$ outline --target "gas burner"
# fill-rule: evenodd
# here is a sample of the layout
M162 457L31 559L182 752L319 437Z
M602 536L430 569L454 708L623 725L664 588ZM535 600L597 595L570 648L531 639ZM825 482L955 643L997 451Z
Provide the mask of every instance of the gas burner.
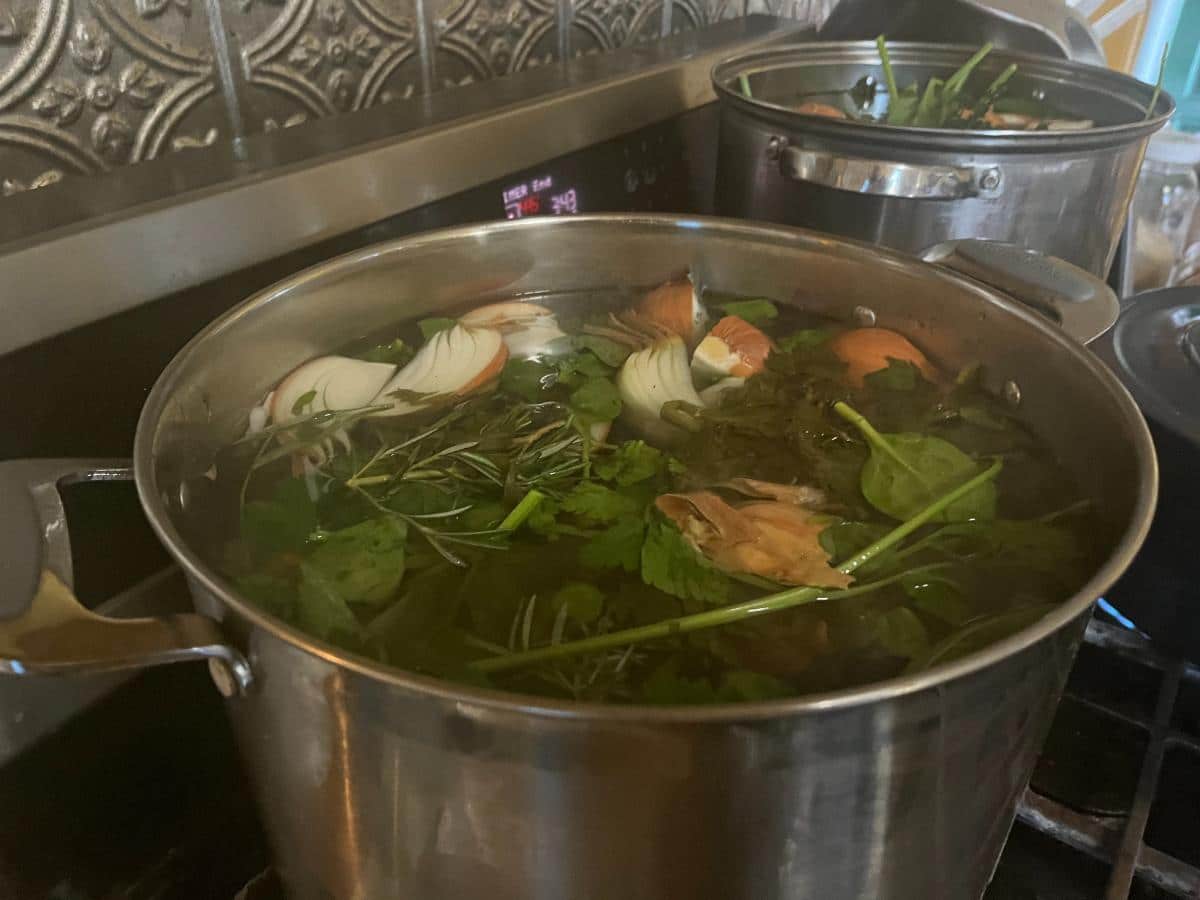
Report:
M1093 875L1100 874L1095 892L1078 895L1113 900L1200 896L1200 709L1200 666L1165 655L1135 632L1096 619L1089 626L1057 716L1031 784L1020 805L1016 829L986 900L1045 897L1063 898L1063 894L1011 893L1011 855L1025 855L1028 837L1021 834L1021 825L1046 835L1091 859ZM1031 883L1047 886L1036 877Z

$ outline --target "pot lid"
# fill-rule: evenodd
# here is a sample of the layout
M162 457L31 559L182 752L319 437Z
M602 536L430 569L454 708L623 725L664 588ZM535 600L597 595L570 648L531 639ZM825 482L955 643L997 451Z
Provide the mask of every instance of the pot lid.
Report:
M1147 292L1133 297L1110 333L1111 341L1100 355L1111 356L1109 362L1147 415L1192 442L1200 446L1200 287L1176 287Z

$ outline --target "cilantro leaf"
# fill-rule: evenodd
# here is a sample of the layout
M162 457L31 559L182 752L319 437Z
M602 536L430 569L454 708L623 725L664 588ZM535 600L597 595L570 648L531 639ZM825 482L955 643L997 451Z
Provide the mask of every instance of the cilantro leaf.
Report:
M554 386L559 378L554 368L537 360L517 359L510 359L502 371L500 379L500 389L513 394L528 402L539 402L546 399L545 392Z
M537 506L524 523L526 528L535 533L553 540L557 538L558 530L556 518L561 509L560 503L546 496Z
M582 385L588 380L594 378L606 378L611 376L613 369L605 364L602 360L590 352L585 351L558 358L554 362L554 367L557 373L557 381L569 388L576 388Z
M443 317L429 317L419 321L418 326L425 340L427 341L440 332L452 328L456 324L457 320L453 318Z
M585 482L576 486L562 501L562 509L567 512L590 524L608 524L629 516L640 516L642 506L638 502L603 485L592 482Z
M308 495L305 483L300 479L290 478L281 481L275 489L272 499L249 501L243 506L241 518L241 536L252 549L265 553L294 552L303 548L309 536L318 525L316 506Z
M726 315L737 316L752 325L761 325L777 317L778 310L774 303L765 299L751 299L747 300L732 301L717 305Z
M619 368L631 353L631 349L617 342L603 336L586 334L579 336L576 340L579 346L589 351L606 365L612 368Z
M615 385L608 378L594 377L586 381L570 395L570 406L585 424L612 421L621 413L622 401Z
M405 545L407 528L403 521L390 517L380 517L337 531L328 533L305 565L305 570L318 576L347 604L377 605L388 600L399 586L405 567Z
M572 620L581 624L589 623L600 617L604 604L604 593L593 585L582 582L570 582L558 590L551 598L551 607L556 615L564 605L567 609L566 615Z
M707 605L720 605L728 600L731 588L729 578L711 567L673 526L657 519L649 525L641 554L641 574L644 582L681 599Z
M713 703L717 701L716 692L707 678L683 676L679 672L679 656L673 655L654 670L644 682L641 691L643 700L648 703L662 705L689 704L695 705Z
M639 571L643 541L646 527L641 518L632 516L621 520L590 540L581 547L579 557L581 563L585 566L598 569L619 568L631 573Z
M612 453L594 463L593 471L597 477L624 487L660 475L666 464L666 459L661 451L641 440L625 441Z

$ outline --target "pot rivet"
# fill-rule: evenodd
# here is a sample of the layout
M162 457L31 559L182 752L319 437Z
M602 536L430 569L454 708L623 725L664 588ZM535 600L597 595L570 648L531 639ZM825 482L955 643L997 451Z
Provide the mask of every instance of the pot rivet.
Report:
M876 323L876 313L871 309L864 306L856 306L852 313L854 321L861 327L874 327Z
M1001 174L998 168L993 168L988 170L981 175L979 185L982 190L989 191L995 190L999 187L1001 180Z
M780 158L787 143L786 139L774 136L769 139L766 149L766 155L768 160L775 161Z
M1002 389L1002 396L1005 402L1011 407L1015 408L1019 406L1021 402L1021 391L1016 382L1010 380L1005 382Z
M238 694L238 686L234 675L223 661L218 659L208 659L208 665L209 673L216 687L223 697L230 698Z

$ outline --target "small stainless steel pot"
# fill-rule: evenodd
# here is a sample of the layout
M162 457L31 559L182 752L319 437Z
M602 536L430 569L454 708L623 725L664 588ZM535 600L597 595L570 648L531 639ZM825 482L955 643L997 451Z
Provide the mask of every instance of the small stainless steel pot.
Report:
M1012 62L1019 73L1009 82L1007 96L1044 98L1077 118L1093 119L1096 127L1075 131L974 131L886 126L799 114L794 109L808 93L845 90L867 75L884 84L879 52L872 42L831 42L788 46L752 52L718 64L711 77L722 108L715 203L720 214L803 226L914 253L951 239L978 238L1015 243L1065 260L1104 278L1111 264L1147 141L1173 113L1174 102L1163 92L1147 117L1153 87L1111 70L1010 51L993 50L972 77L985 85ZM890 42L889 53L899 85L947 77L978 48ZM870 109L877 114L885 107L886 95L880 92Z
M17 591L0 599L0 668L16 674L123 668L206 658L224 694L288 894L297 898L514 898L747 900L977 898L990 878L1094 601L1128 565L1146 533L1155 502L1156 466L1145 424L1128 394L1102 364L1045 319L976 281L909 257L793 229L709 219L656 216L594 216L470 226L373 246L305 271L257 295L206 328L167 366L146 403L136 435L134 469L140 497L151 524L186 573L197 612L160 620L115 621L87 613L72 599L54 482L83 465L51 461L40 474L26 464L0 465L8 538L0 547L0 570ZM1109 553L1089 581L1057 610L1017 635L943 668L870 686L792 700L699 708L597 706L477 690L388 668L311 639L242 599L210 563L215 536L204 510L214 452L241 434L249 407L296 363L398 321L475 300L652 285L688 266L713 288L766 296L848 321L868 321L903 330L945 367L981 360L991 381L1049 440L1096 505L1094 529ZM29 538L40 520L45 549Z

